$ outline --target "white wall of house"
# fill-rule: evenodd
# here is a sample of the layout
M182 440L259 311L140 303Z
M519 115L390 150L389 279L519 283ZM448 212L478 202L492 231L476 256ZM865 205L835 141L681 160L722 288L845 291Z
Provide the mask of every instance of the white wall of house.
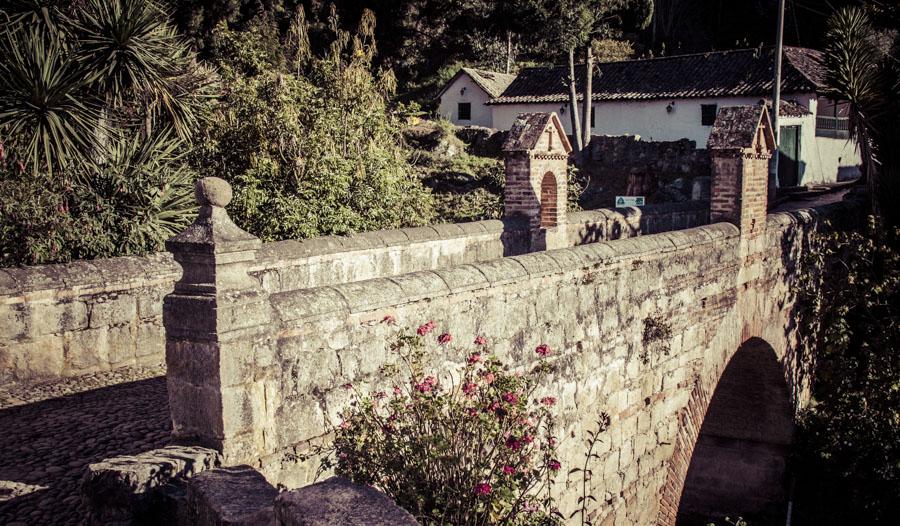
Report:
M723 97L721 98L671 99L637 101L595 102L593 135L638 135L644 141L672 141L686 138L695 142L698 148L705 148L712 126L702 124L702 105L715 104L719 107L757 104L761 97ZM785 99L793 100L809 108L812 114L801 117L781 117L780 126L800 125L800 154L801 162L799 180L801 185L836 181L840 171L842 180L858 175L859 154L854 144L846 140L815 136L817 95L811 93L783 95ZM567 132L571 135L571 120L568 103L535 103L531 104L502 104L487 106L493 110L493 127L503 130L510 128L515 117L522 112L557 112ZM672 111L666 109L671 103Z
M485 104L491 97L466 74L462 74L449 86L441 96L438 113L441 117L459 126L467 126L474 125L488 127L493 127L492 114L492 108ZM469 103L471 107L471 118L467 120L459 120L458 115L458 103ZM512 124L511 120L503 129L508 130Z

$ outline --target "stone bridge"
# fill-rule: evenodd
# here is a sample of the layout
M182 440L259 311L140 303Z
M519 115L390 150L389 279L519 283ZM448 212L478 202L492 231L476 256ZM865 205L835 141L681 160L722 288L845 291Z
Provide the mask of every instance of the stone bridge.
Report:
M792 433L792 416L806 401L805 373L797 358L798 328L792 284L802 272L803 249L823 214L837 217L850 207L843 203L814 211L767 215L767 167L774 140L764 107L722 108L711 135L712 183L710 202L623 211L566 212L566 161L570 148L555 114L524 114L516 121L507 143L506 220L389 231L302 243L264 244L232 223L225 210L232 192L225 182L211 177L198 183L199 218L166 245L183 272L162 261L168 273L149 287L157 294L177 280L162 304L169 403L175 443L216 449L223 465L251 465L271 483L294 489L312 483L318 462L303 459L310 448L326 439L349 401L347 382L366 392L389 388L379 370L392 359L388 348L399 331L430 320L462 342L484 335L492 352L521 369L535 364L535 346L550 345L554 369L540 389L556 396L562 469L556 485L560 509L571 512L580 494L581 475L565 473L584 460L584 439L602 411L612 416L599 448L588 490L597 500L593 524L688 524L722 514L755 513L784 520L786 500L785 460ZM466 346L434 347L427 360L435 372L457 371L466 360ZM128 310L131 336L159 322L148 306ZM5 350L8 363L22 363L27 350ZM65 374L69 366L64 355L49 374ZM79 301L107 303L108 297L86 295ZM70 355L90 353L76 344Z

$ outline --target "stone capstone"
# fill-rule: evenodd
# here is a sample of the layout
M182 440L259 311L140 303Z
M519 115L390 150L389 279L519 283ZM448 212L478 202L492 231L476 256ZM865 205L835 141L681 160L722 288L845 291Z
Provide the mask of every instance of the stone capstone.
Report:
M263 526L274 525L274 502L278 492L259 472L249 466L243 465L206 471L192 478L188 483L188 506L186 512L182 517L183 524L201 526Z
M288 526L418 526L417 522L410 513L396 505L389 497L373 488L354 483L343 477L333 477L325 481L296 490L283 493L276 498L275 513L279 525Z
M199 180L195 185L195 196L198 203L202 206L214 206L224 208L229 204L232 198L232 188L227 182L220 178L214 177L206 177Z
M205 448L189 446L169 446L135 455L115 457L89 465L81 483L82 498L87 509L87 523L94 525L160 524L173 522L177 514L178 502L184 498L184 480L196 474L218 466L219 462L218 452Z

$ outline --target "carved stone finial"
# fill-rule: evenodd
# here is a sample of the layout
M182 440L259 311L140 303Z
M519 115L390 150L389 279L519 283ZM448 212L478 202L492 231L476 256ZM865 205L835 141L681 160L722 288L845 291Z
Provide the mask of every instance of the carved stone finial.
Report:
M199 180L195 183L195 196L198 203L202 206L226 207L232 201L232 189L229 183L222 179L217 177L206 177Z

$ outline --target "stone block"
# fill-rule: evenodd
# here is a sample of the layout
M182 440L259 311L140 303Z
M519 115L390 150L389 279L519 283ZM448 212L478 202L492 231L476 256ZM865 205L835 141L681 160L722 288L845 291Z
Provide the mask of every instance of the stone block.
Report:
M134 321L137 317L138 308L135 296L128 294L114 294L96 301L92 305L90 315L90 327L95 328L128 323Z
M163 448L129 456L114 457L88 466L81 482L81 496L87 512L87 523L91 525L176 524L178 503L183 496L183 480L219 465L218 453L213 450L197 447L168 446Z
M186 526L266 526L275 525L274 502L278 492L259 472L249 466L241 465L210 470L197 474L187 482L187 509L182 518L182 523Z
M342 477L333 477L325 481L299 489L283 493L276 498L275 513L279 526L418 526L417 522L411 514L398 506L387 496L371 487L355 484Z

